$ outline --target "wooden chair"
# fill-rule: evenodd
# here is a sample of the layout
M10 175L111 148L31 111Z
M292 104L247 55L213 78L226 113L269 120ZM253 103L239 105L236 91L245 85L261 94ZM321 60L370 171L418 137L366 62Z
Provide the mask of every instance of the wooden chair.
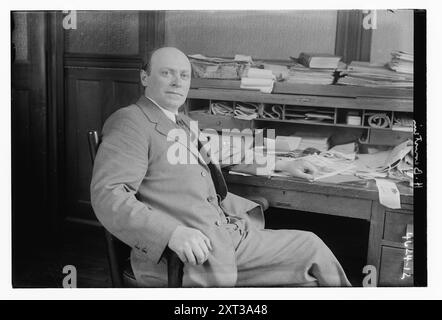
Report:
M127 287L136 287L136 282L134 274L131 267L129 258L131 248L114 236L103 227L105 236L108 257L111 274L112 286L116 288ZM183 267L183 263L175 252L167 248L165 254L167 260L168 278L168 287L182 287ZM94 162L97 150L101 141L97 131L88 131L88 137L89 147L92 163Z
M131 248L127 245L115 237L103 227L105 236L108 257L111 274L112 286L116 288L123 287L137 287L135 277L131 268L129 257ZM183 263L175 252L167 248L165 254L167 260L168 278L168 287L173 288L182 287L183 269ZM93 164L101 140L97 131L88 131L88 139L91 158ZM259 204L264 212L269 206L268 201L262 197L257 196L255 197L248 197L248 199Z

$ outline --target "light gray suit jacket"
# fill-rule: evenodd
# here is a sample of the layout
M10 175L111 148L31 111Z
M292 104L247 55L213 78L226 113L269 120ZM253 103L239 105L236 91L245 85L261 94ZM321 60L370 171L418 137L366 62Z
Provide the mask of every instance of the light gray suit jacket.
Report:
M174 230L179 224L198 229L210 238L213 248L207 261L201 266L185 265L183 282L184 286L234 286L237 278L234 250L228 231L219 224L228 214L239 217L259 228L264 228L263 214L251 219L246 213L257 206L256 203L229 193L219 205L208 166L201 159L192 164L171 164L167 159L168 149L174 144L182 141L168 141L167 136L170 131L179 127L158 108L142 95L136 104L120 109L110 116L103 128L103 138L95 160L91 185L91 200L93 208L100 222L113 234L132 248L131 261L136 278L141 282L146 283L146 279L162 280L166 279L166 270L162 255ZM191 155L197 158L198 154L186 145Z

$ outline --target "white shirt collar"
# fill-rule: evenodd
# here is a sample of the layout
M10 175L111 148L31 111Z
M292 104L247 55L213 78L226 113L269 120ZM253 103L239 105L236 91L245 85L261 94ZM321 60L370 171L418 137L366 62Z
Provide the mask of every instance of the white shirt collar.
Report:
M147 96L145 97L148 99L155 105L171 120L175 123L176 123L176 116L178 113L179 112L175 112L175 113L162 107L155 101L151 98Z

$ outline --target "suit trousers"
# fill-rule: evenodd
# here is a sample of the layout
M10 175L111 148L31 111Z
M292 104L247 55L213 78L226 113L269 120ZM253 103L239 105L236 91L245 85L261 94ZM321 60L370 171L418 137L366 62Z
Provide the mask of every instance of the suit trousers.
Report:
M296 230L282 230L258 229L241 218L227 217L226 221L223 226L230 234L235 253L237 272L236 287L268 287L317 286L329 286L336 287L351 286L339 262L323 241L312 232ZM141 275L136 279L141 287L167 287L167 280L166 263L162 261L158 264L150 265L156 269L153 276ZM191 282L186 281L186 274L183 278L183 286L190 287L194 286ZM183 271L186 273L186 269L192 266L186 265Z

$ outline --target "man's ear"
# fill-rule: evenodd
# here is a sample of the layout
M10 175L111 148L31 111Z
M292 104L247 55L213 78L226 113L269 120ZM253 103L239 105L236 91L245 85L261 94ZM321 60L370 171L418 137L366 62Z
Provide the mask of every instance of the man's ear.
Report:
M140 70L140 74L141 84L144 86L142 87L147 87L148 85L148 77L149 77L146 71L144 70Z

